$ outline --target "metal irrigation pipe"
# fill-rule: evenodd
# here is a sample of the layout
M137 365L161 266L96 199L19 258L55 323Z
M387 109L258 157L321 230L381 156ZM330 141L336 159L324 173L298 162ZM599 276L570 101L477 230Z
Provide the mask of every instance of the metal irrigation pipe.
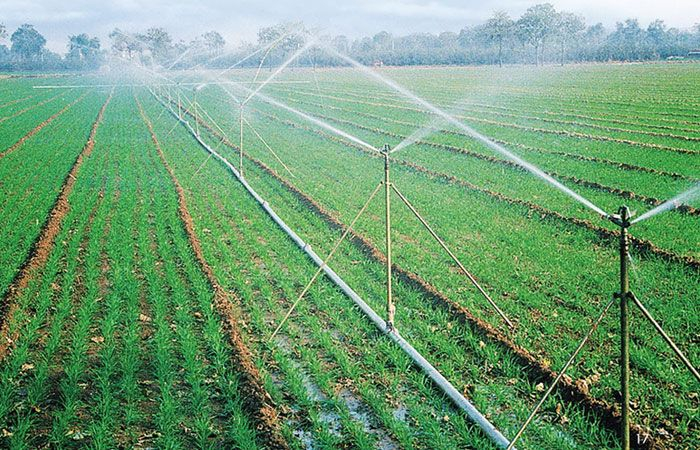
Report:
M391 205L390 201L392 184L390 180L390 157L389 159L390 149L386 143L382 149L385 161L384 168L385 204L385 224L386 228L385 232L386 248L386 290L387 312L387 324L389 331L393 329L395 325L394 321L395 317L395 306L393 302L392 287L392 251L391 228Z
M595 331L601 322L605 315L616 299L613 297L605 306L595 322L592 325L588 332L581 341L566 363L551 384L535 407L533 409L528 417L510 443L507 450L511 450L517 441L523 434L526 429L530 424L541 407L564 375Z
M694 376L699 383L700 381L700 374L698 371L672 340L641 302L634 293L630 292L629 296L639 308L644 316L650 321L656 330L662 337L677 356Z
M243 176L243 138L243 117L244 103L241 103L239 109L240 119L239 124L240 122L240 129L239 162L239 171L242 178Z
M514 329L514 325L503 312L484 289L439 236L435 232L409 201L398 189L394 184L392 188L403 202L418 219L431 235L447 253L450 257L458 266L471 282L478 290L481 294L492 306L511 329Z
M431 364L408 342L402 337L396 329L389 331L386 322L339 276L298 236L276 213L264 199L253 189L232 164L197 136L189 122L178 117L176 113L168 106L161 102L151 89L152 95L177 118L179 122L186 126L190 133L201 146L225 165L276 224L323 270L330 280L334 282L342 292L356 304L360 309L375 325L381 332L385 334L403 350L411 359L453 402L460 409L498 446L505 449L510 444L507 438L492 424Z
M609 216L609 220L620 227L619 251L620 261L620 290L616 295L620 302L620 358L621 414L620 434L623 450L629 450L631 445L630 434L630 390L629 385L630 379L629 328L630 324L629 315L629 262L630 258L629 247L629 234L628 230L631 225L631 213L628 207L623 205L619 208L617 216Z
M366 210L378 192L383 183L379 183L355 217L335 245L324 261L319 267L290 308L278 326L272 334L269 341L272 341L284 325L296 307L311 287L317 278L330 261L342 243L347 237L357 221Z

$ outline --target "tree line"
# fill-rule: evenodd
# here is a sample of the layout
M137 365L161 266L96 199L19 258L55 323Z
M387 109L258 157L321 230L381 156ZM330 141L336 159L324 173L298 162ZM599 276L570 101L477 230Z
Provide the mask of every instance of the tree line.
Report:
M662 20L656 20L643 27L636 18L618 22L613 29L607 29L600 23L588 25L583 17L566 11L557 11L552 4L544 3L531 6L519 18L512 18L506 11L496 11L485 23L466 27L458 32L420 33L398 36L382 31L374 35L351 39L345 36L323 36L321 40L364 64L385 65L549 64L554 63L658 60L700 57L700 23L689 30L668 27ZM304 36L309 34L301 23L267 26L259 30L256 43L240 43L234 51L225 51L226 42L219 32L209 31L188 42L176 40L166 29L155 27L139 33L130 33L117 29L109 34L110 46L102 49L100 39L83 34L68 36L67 51L63 56L47 50L45 38L30 24L21 25L9 38L4 25L0 24L0 70L95 70L109 58L129 60L137 59L143 64L182 69L196 67L227 67L261 47L270 47L240 64L244 67L258 66L263 61L271 67L282 62L304 44ZM295 65L318 66L343 65L342 61L320 50L312 49L297 60Z
M344 36L336 36L332 41L336 48L347 53L365 64L412 65L453 64L539 64L552 63L662 60L692 58L700 47L700 24L696 24L691 30L682 30L668 26L661 20L655 20L644 28L636 18L617 23L612 30L606 29L602 23L588 25L583 17L566 11L558 11L548 3L531 6L518 18L512 18L506 11L496 11L485 23L464 28L458 32L445 32L437 34L419 33L395 37L384 31L369 37L351 40Z

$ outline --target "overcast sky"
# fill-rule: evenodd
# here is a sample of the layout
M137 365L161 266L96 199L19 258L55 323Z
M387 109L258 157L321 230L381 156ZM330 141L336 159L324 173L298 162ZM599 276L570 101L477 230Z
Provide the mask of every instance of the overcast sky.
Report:
M0 0L0 23L5 23L10 33L22 23L32 23L48 40L49 49L62 53L66 50L67 35L84 32L100 37L104 43L110 30L116 27L132 32L143 30L152 26L164 26L177 38L188 41L201 32L212 29L218 30L229 42L235 44L242 39L254 41L258 27L284 21L304 21L308 27L320 29L328 34L344 34L350 37L373 34L382 30L397 34L420 32L459 31L463 26L478 24L487 19L494 10L504 9L515 18L538 0L346 0L342 2L285 0L268 1L262 0L201 0L190 2L155 0L90 1L86 0ZM589 23L603 22L607 26L630 17L638 18L644 26L655 18L663 19L669 26L688 28L700 21L700 0L553 0L554 7L583 15Z

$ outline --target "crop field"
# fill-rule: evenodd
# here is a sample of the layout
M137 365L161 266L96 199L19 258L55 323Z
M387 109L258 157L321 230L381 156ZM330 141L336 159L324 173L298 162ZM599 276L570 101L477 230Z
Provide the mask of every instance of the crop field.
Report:
M509 327L396 194L391 199L392 275L396 330L508 439L513 438L588 332L592 336L516 444L518 449L620 448L620 306L613 296L620 288L619 227L547 183L469 133L355 69L287 69L279 74L263 71L259 78L277 77L241 108L236 101L248 97L255 70L231 70L226 83L212 82L214 72L173 72L158 77L144 70L124 79L97 75L0 79L0 448L319 448L408 449L497 448L491 439L324 274L305 291L319 267L266 213L268 204L320 256L334 255L328 264L375 311L386 319L386 206L383 189L357 221L353 220L385 177L385 157L365 146L400 148L388 158L393 182L514 324ZM382 68L377 71L529 162L609 214L626 204L637 217L700 183L700 63L521 68ZM691 198L630 227L630 288L692 363L700 364L700 201ZM630 305L631 424L634 448L700 448L700 385L637 308ZM221 159L226 159L267 203L262 207ZM302 292L306 293L277 335L273 333Z

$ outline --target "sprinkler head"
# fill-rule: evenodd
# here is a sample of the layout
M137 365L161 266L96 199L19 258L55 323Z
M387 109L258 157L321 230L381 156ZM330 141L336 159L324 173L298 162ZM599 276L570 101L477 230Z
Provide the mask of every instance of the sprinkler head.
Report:
M623 228L628 228L632 225L630 220L633 214L626 205L622 205L619 209L617 214L611 215L606 216L606 218L615 224Z
M382 150L385 154L389 154L391 151L389 144L384 144L382 148Z

